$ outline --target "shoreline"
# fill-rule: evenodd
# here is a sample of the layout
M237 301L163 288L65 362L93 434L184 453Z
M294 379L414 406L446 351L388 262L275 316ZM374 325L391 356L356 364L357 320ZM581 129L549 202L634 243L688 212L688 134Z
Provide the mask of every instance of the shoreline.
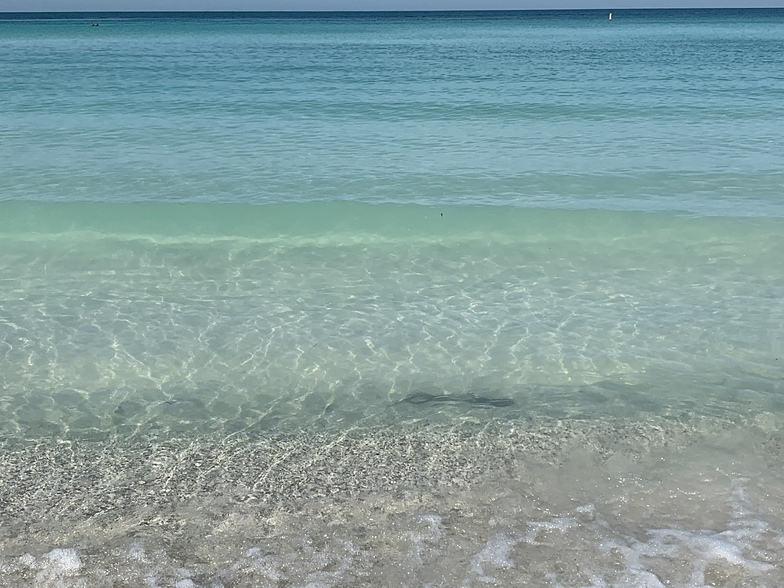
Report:
M210 436L62 443L51 440L0 445L0 477L11 482L0 496L0 571L17 585L43 586L78 578L97 586L104 579L156 577L154 585L201 586L278 586L280 581L325 586L360 586L416 578L415 585L479 585L524 579L541 584L563 575L560 585L571 586L591 568L607 580L653 567L634 550L663 566L657 576L688 586L682 567L698 566L703 575L779 582L778 564L784 564L784 519L775 508L784 497L784 434L771 414L740 423L701 417L682 422L660 418L641 421L549 420L465 422L452 426L411 421L398 426L225 437ZM703 552L707 534L728 551ZM671 543L683 543L678 566L672 562ZM733 548L739 555L724 561Z
M493 478L521 480L532 467L558 469L578 455L598 471L614 459L643 461L656 451L679 451L714 438L747 434L767 440L770 451L777 451L779 424L769 412L749 421L699 417L682 420L663 418L590 420L543 418L524 420L466 420L451 424L411 421L389 426L355 427L343 430L304 430L282 433L120 438L98 441L22 440L0 442L0 478L7 480L0 497L0 526L5 547L18 541L23 529L76 522L111 523L136 512L177 509L194 500L216 500L228 505L250 505L260 514L296 510L300 504L320 500L347 500L378 493L464 491Z

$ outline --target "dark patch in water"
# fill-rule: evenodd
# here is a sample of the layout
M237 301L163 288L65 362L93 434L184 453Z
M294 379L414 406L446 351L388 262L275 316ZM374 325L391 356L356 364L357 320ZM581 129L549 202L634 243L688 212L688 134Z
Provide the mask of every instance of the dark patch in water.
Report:
M414 404L421 404L442 402L461 403L466 403L476 406L488 408L497 407L507 407L513 405L515 401L510 398L491 398L470 393L460 394L434 394L423 392L416 392L404 398L401 402L406 402Z

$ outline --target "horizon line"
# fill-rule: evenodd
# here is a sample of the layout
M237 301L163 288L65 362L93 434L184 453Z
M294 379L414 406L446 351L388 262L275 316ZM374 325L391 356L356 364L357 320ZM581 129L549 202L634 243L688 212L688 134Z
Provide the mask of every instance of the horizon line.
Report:
M697 6L642 6L618 8L611 7L583 8L568 7L560 8L464 8L442 9L365 9L359 10L355 9L291 10L284 9L272 10L251 10L247 9L221 10L208 9L204 10L187 9L183 10L142 10L138 9L118 10L0 10L0 14L90 14L165 13L172 14L205 13L227 14L234 13L254 13L261 14L284 13L354 13L358 14L367 13L438 13L461 12L534 12L581 11L611 11L616 12L658 10L676 11L699 10L784 10L784 6L719 6L715 7Z

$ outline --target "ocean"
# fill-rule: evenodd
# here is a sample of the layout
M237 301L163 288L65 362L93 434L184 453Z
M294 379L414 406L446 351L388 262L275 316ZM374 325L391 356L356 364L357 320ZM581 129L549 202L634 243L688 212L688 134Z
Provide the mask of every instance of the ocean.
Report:
M0 587L172 586L176 588L410 586L693 587L784 586L784 73L784 10L745 10L602 11L395 13L202 13L0 14Z

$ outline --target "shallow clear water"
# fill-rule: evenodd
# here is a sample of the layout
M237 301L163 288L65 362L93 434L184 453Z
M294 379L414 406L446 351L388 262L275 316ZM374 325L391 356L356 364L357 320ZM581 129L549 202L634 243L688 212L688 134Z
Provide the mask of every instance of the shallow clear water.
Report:
M179 15L5 16L0 22L2 100L0 155L0 585L145 585L210 586L478 585L627 586L778 585L783 561L782 493L784 312L781 77L777 57L784 47L781 11L617 11L611 24L603 12L322 15Z

